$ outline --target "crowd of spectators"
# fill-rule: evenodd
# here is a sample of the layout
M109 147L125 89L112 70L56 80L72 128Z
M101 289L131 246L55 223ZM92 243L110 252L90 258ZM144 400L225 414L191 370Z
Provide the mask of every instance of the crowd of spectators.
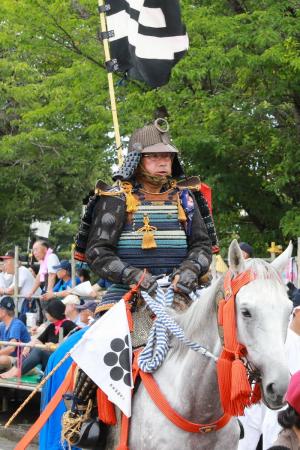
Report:
M60 260L45 240L37 240L33 246L33 254L39 266L38 272L35 266L27 266L20 262L16 264L14 251L9 251L0 258L0 340L11 344L0 346L0 378L10 378L27 374L37 370L42 375L45 370L54 345L58 344L75 331L88 326L93 322L101 290L108 288L110 283L102 278L92 285L89 271L83 267L78 267L76 275L72 277L72 264L66 259ZM294 448L293 446L285 446L289 442L300 443L300 383L300 290L291 283L287 283L288 294L294 306L286 340L286 352L290 370L294 375L289 390L288 407L279 414L279 423L283 430L279 436L274 447L268 447L276 438L281 429L277 422L277 413L266 409L261 403L253 407L242 420L246 437L240 440L239 450L255 450L260 434L263 433L265 448L279 449ZM239 244L245 260L253 257L253 248L248 244L243 242ZM27 323L28 314L35 314L38 326ZM80 285L90 288L85 296L78 295ZM20 348L14 344L19 342L32 345ZM18 283L18 300L15 304L16 284Z
M67 259L60 260L46 240L38 240L33 244L32 253L36 261L36 265L25 264L19 260L16 265L14 250L9 251L0 257L0 341L9 342L13 345L0 345L0 378L10 378L30 373L45 370L47 362L53 348L53 344L57 344L76 330L90 325L94 319L94 314L99 300L100 282L92 286L90 282L91 277L87 268L80 267L76 270L76 274L72 278L72 265ZM83 283L85 287L85 296L75 295L71 289ZM23 347L15 346L17 342L32 345ZM18 282L18 289L14 286ZM16 267L18 272L16 277Z

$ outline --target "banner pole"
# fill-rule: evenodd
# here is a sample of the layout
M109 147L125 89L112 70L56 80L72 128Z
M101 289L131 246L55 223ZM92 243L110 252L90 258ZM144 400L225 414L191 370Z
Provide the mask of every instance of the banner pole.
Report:
M104 50L105 60L107 71L108 82L111 107L112 116L115 135L115 139L117 150L117 154L119 167L123 162L123 157L121 140L120 135L118 118L114 87L113 79L113 75L114 65L117 66L117 61L112 61L111 59L108 39L109 37L109 31L107 30L107 26L105 12L108 10L105 4L104 0L98 0L99 19L100 19L101 34Z
M18 245L15 245L14 256L14 291L15 311L15 316L17 319L18 315L18 305L19 299L18 301L19 285L19 249Z

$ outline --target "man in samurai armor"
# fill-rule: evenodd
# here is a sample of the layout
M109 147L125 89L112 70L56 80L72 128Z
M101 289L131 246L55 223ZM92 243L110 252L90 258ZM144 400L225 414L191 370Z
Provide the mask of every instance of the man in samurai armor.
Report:
M199 279L208 271L212 257L212 247L217 245L217 239L213 222L205 199L199 189L199 178L186 179L178 151L173 144L168 133L169 126L165 119L156 119L154 123L136 130L130 138L128 153L123 164L113 178L117 183L112 187L106 185L102 182L97 183L94 195L90 197L76 240L77 259L83 259L84 252L91 270L99 276L112 282L101 303L100 309L115 303L128 291L129 287L141 281L140 289L154 295L157 288L157 279L164 274L168 275L175 291L186 297L199 287ZM80 369L75 392L76 401L83 403L91 392L92 381ZM71 443L86 448L79 436L79 441Z

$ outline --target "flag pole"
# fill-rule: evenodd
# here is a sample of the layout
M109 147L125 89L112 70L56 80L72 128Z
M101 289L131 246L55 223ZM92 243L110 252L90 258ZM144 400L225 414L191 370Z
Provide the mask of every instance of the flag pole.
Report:
M6 423L5 422L4 428L8 428L13 421L17 416L24 408L31 399L44 385L52 376L62 365L69 357L71 355L68 351L64 356L55 366L41 381L30 394L13 414Z
M105 65L106 63L108 82L112 116L115 135L115 139L117 150L118 164L121 165L123 161L122 146L120 136L118 117L117 110L114 87L113 78L113 72L117 67L117 60L111 60L109 45L108 41L109 37L113 36L113 31L108 31L107 28L106 17L105 13L110 9L110 5L106 5L104 0L98 0L98 6L99 16L101 31L101 38L103 43L105 59Z

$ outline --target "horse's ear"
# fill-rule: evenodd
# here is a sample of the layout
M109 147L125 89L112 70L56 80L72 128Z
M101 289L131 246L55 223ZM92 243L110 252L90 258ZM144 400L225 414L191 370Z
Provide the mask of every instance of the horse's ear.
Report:
M228 257L229 266L232 272L237 275L245 270L245 265L244 258L243 258L241 250L238 243L236 239L234 239L231 243L229 248Z
M291 257L293 249L293 246L292 241L290 241L288 246L282 254L280 254L277 258L272 261L271 265L277 270L281 273L282 272L283 272L287 265L289 260Z

